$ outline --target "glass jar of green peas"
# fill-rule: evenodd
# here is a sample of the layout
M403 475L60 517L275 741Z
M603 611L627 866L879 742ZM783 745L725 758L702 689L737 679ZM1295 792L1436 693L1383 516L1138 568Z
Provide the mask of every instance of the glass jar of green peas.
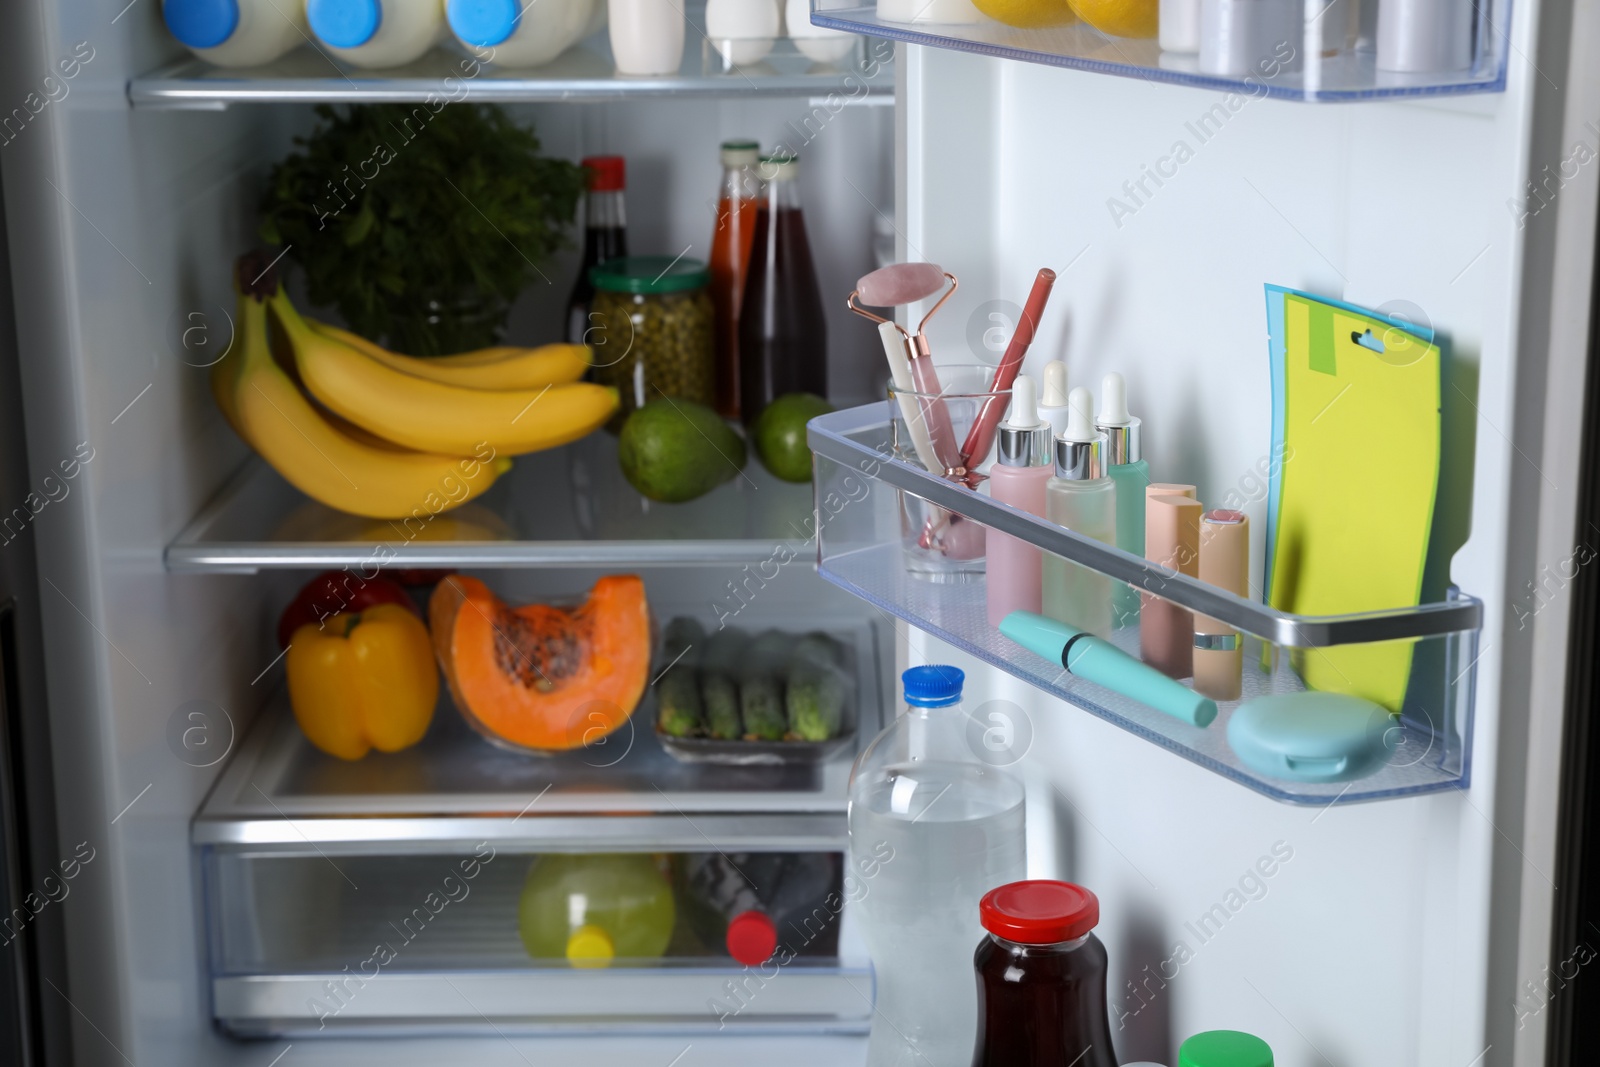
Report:
M618 388L621 405L608 427L615 432L631 411L662 395L710 405L714 402L713 304L709 292L710 274L705 262L661 256L633 256L613 259L591 268L590 279L595 288L587 340L593 349L593 380Z

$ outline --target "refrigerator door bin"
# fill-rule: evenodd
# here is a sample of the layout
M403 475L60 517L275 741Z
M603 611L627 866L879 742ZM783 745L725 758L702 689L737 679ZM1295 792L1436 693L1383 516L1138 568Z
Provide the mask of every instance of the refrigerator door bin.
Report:
M1370 37L1327 56L1306 46L1298 10L1293 11L1288 31L1253 63L1218 65L1232 74L1205 73L1196 54L1162 50L1154 33L1148 38L1109 37L1079 19L1048 28L1018 29L976 14L970 22L950 23L892 21L879 16L882 5L849 0L812 0L812 21L815 25L932 47L1157 82L1203 88L1230 94L1226 107L1237 111L1240 101L1267 97L1314 103L1505 91L1511 0L1443 5L1426 12L1449 22L1449 29L1433 28L1459 37L1460 68L1418 73L1380 70ZM1329 4L1318 8L1332 12L1349 10Z
M201 850L210 946L212 1011L222 1027L239 1036L291 1034L327 1036L396 1031L476 1033L635 1029L863 1031L871 1013L870 967L843 933L849 894L839 851L738 853L657 851L578 857L460 841L439 854L370 854L298 844L273 848L215 847ZM766 961L743 965L732 958L724 939L728 909L759 911L777 944ZM710 896L691 879L707 863L760 875L756 891L722 881ZM556 889L540 871L588 871ZM608 895L627 895L632 909L620 920ZM648 945L649 957L605 956L630 946ZM550 945L576 957L532 957Z
M1280 801L1316 805L1403 796L1461 787L1467 783L1478 637L1481 603L1455 591L1442 603L1361 615L1313 617L1292 615L1231 594L1046 522L894 458L885 408L880 404L840 411L811 421L808 438L815 455L819 571L827 580L1024 681L1233 780ZM1064 669L1062 661L1031 652L988 624L984 581L935 582L909 572L902 543L902 496L928 501L955 515L1004 532L1103 577L1107 595L1122 582L1183 608L1218 619L1240 633L1242 700L1218 701L1215 722L1199 727ZM1306 740L1273 732L1312 721L1325 695L1308 691L1304 675L1320 678L1319 687L1362 696L1372 715L1353 732L1365 752L1340 753L1329 734L1348 723L1335 713L1322 734ZM1140 631L1136 623L1109 630L1109 643L1136 661L1140 656ZM1256 704L1237 725L1232 722L1240 708L1266 697L1280 697L1279 706ZM1290 715L1275 714L1287 699Z

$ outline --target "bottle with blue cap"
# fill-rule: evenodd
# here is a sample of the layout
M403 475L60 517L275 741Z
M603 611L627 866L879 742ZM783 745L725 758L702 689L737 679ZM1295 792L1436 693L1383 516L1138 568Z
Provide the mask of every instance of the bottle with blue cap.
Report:
M162 0L163 19L172 35L203 60L220 67L251 67L270 62L305 42L309 36L301 3L279 0Z
M541 65L554 59L578 41L597 31L604 24L605 0L445 0L446 19L452 33L482 61L509 68L523 68Z
M443 33L444 19L443 0L305 0L306 17L314 37L337 59L359 67L377 69L399 66L417 59L438 43Z
M1015 736L1015 725L996 712L980 722L962 707L963 671L947 664L914 667L902 674L906 711L863 750L852 770L849 789L850 866L845 881L846 898L859 901L864 932L875 970L875 1018L868 1049L868 1066L964 1067L971 1063L977 1026L977 999L972 974L972 947L983 937L979 903L992 888L1025 879L1024 789L1020 778L1007 768L1018 756L994 739Z

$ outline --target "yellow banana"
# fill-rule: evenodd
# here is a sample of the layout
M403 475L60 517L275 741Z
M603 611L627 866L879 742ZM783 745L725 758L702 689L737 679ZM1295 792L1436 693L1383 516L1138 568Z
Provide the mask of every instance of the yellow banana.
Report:
M388 367L436 382L477 389L539 389L546 385L578 381L589 367L588 349L585 345L554 344L531 348L499 346L448 356L420 358L395 353L341 328L306 317L305 322L316 332L327 338L341 342Z
M555 447L581 438L603 425L619 405L616 389L591 383L577 382L520 390L478 390L431 381L398 371L310 328L280 288L269 303L291 344L299 374L308 391L329 409L376 435L420 451L447 454L467 454L486 442L497 455L516 455Z
M401 519L444 512L484 492L511 464L509 458L498 456L486 446L466 456L436 455L374 447L340 431L313 406L270 355L264 301L241 293L237 318L239 348L212 371L212 382L219 404L244 439L274 468L301 491L331 508L369 518Z

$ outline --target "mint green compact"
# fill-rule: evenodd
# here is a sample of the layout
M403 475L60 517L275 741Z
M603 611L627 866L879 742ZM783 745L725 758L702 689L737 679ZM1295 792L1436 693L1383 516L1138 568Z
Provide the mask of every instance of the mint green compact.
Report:
M1345 782L1363 777L1381 768L1401 738L1397 719L1379 704L1360 698L1337 693L1309 691L1259 696L1234 710L1227 727L1228 742L1245 766L1261 774L1305 782Z
M1184 1042L1179 1050L1178 1067L1273 1067L1274 1061L1272 1050L1262 1039L1243 1032L1219 1030L1194 1035Z

